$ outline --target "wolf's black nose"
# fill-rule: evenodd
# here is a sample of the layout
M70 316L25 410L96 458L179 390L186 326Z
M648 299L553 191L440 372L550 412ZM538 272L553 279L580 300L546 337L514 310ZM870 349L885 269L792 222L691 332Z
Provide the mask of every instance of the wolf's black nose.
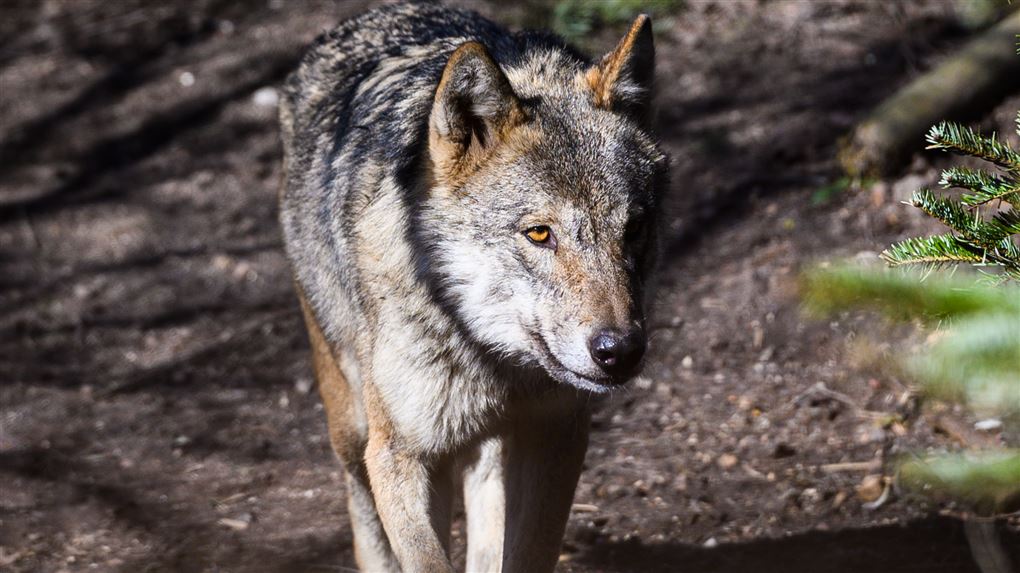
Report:
M643 332L637 329L625 334L615 330L603 330L589 340L589 347L590 353L595 362L608 374L618 379L628 377L639 364L646 348L646 341Z

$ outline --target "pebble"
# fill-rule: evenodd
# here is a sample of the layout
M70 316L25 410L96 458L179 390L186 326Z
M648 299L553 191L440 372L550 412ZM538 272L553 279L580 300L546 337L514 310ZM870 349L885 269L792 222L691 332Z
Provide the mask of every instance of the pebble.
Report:
M683 358L681 362L681 366L685 369L691 369L693 366L693 359L692 357L688 355Z
M313 382L311 378L307 377L299 377L295 382L295 389L299 394L304 395L308 394L313 386Z
M729 470L736 466L739 460L735 455L728 453L722 455L717 459L717 463L721 469L725 470Z
M718 541L713 537L705 541L703 545L706 548L714 548L718 546Z
M192 87L195 83L196 79L193 73L185 71L178 76L178 80L181 86L186 87Z
M806 488L800 493L799 498L802 506L809 507L813 506L822 500L822 496L817 488Z
M1002 429L1003 424L1001 420L992 418L979 421L974 424L975 430L983 432L996 432Z
M883 476L879 474L871 474L864 477L860 484L856 488L856 492L859 499L865 502L871 502L877 500L881 495L884 490Z
M857 442L862 445L884 441L885 437L885 433L881 428L873 427L864 427L858 429Z
M648 495L650 490L648 484L642 480L637 480L632 484L634 489L637 493L643 497Z
M752 347L757 350L762 348L764 343L764 330L760 321L756 320L751 321L752 339Z
M278 92L274 87L266 86L255 91L252 97L253 104L259 107L277 107L279 100L279 96Z

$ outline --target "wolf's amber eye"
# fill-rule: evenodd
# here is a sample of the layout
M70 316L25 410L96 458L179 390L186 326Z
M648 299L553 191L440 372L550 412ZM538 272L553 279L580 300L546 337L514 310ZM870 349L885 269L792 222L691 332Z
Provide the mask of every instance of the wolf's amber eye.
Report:
M527 234L528 238L534 242L538 243L542 243L547 241L550 235L548 227L537 227L528 230Z
M547 226L536 226L528 229L525 232L526 237L534 244L551 248L555 248L555 243L551 229Z

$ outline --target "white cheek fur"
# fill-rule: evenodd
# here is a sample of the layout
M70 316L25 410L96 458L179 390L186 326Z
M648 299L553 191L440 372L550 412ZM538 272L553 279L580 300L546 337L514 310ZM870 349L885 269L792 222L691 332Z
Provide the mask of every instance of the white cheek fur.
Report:
M537 328L558 360L573 371L590 376L599 374L587 351L587 336L584 328L575 324L571 316L558 316L556 310L545 306L554 306L553 301L543 301L535 294L527 278L519 276L520 270L513 264L500 265L497 256L487 252L477 243L461 241L442 246L440 258L444 277L449 277L446 287L456 300L455 306L460 318L474 337L506 355L521 358L535 358L538 351L532 337L532 330ZM548 259L547 264L552 265L552 257L542 257ZM540 249L530 243L527 248Z
M514 276L515 270L501 265L492 260L493 256L475 244L464 242L457 242L444 245L440 255L443 275L450 278L446 287L456 299L457 313L474 337L509 355L514 354L530 353L530 338L524 326L534 311L532 298L520 295L526 286L519 277Z

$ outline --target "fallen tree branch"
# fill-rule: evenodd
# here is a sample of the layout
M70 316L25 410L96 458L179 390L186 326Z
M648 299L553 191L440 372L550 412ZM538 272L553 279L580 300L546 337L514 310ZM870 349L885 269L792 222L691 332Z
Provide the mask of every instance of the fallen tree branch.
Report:
M941 120L963 120L977 112L988 109L1005 97L1020 90L1020 57L1016 52L1017 36L1020 32L1020 11L1016 11L969 43L937 67L919 77L886 100L858 125L841 145L838 159L848 174L855 177L881 175L896 169L915 150L921 147L925 131Z

